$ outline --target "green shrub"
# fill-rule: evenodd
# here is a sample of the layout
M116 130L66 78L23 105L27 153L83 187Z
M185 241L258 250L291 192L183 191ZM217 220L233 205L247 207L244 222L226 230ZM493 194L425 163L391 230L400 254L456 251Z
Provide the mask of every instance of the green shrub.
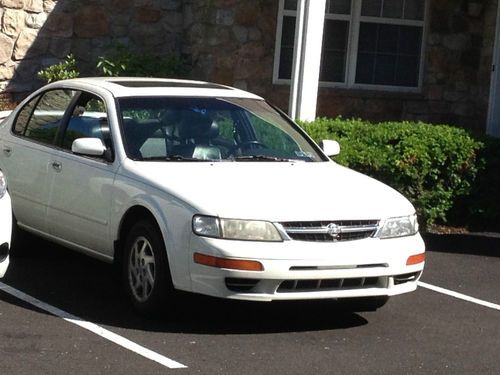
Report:
M185 73L182 61L178 58L170 56L166 57L156 56L141 53L141 54L131 52L126 46L118 45L110 56L102 56L98 57L98 61L96 66L99 73L105 76L118 76L141 77L157 77L170 78L183 76Z
M456 202L451 212L451 222L456 225L467 226L473 230L500 232L500 198L499 194L500 180L500 139L485 137L482 139L484 146L479 152L478 157L481 162L476 180L469 195L463 197Z
M49 83L61 80L75 78L79 77L80 74L77 68L75 56L70 53L63 62L58 63L41 70L37 73L37 77Z
M341 154L334 159L339 163L378 179L395 188L407 197L416 207L421 223L424 227L433 223L437 220L446 221L446 214L459 196L467 194L470 190L478 169L477 151L482 147L482 143L474 140L463 129L442 125L431 125L422 123L392 122L373 124L360 120L328 119L322 118L310 123L301 124L316 142L322 139L335 139L341 144Z

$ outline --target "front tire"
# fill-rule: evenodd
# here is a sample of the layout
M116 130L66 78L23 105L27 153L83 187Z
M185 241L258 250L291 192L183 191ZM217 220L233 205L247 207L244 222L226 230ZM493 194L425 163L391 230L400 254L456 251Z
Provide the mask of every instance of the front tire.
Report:
M159 312L163 310L167 298L172 295L174 290L170 274L166 251L163 239L159 230L156 224L149 220L142 220L133 225L126 239L124 249L122 282L126 292L137 311L144 314L151 315Z

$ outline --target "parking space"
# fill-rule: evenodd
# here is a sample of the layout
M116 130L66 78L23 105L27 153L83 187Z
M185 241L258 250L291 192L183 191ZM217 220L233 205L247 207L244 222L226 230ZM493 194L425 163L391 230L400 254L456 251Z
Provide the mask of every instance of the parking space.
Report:
M224 301L200 297L187 297L171 316L147 320L137 316L129 306L121 292L112 267L42 241L35 241L28 250L12 259L11 267L2 282L48 304L112 332L159 355L186 365L186 369L170 369L114 343L105 338L26 303L0 290L0 373L10 374L23 373L93 373L152 374L156 373L253 374L355 373L359 374L416 373L500 373L498 354L500 347L500 311L462 300L421 287L414 293L393 298L387 306L376 312L358 314L341 311L337 305L329 301L262 304ZM493 303L500 304L499 279L500 260L498 244L495 251L483 251L475 240L478 255L458 249L454 252L438 239L430 238L431 246L423 281Z

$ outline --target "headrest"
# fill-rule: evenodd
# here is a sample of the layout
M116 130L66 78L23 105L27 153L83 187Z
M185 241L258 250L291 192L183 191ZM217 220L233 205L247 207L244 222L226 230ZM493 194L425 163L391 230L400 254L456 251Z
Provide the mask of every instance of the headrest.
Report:
M208 137L209 135L212 124L212 120L209 116L189 110L183 112L182 120L178 127L178 134L180 138L189 138Z
M217 138L219 135L219 125L216 123L218 122L213 121L211 124L209 131L209 137L213 139L213 138Z

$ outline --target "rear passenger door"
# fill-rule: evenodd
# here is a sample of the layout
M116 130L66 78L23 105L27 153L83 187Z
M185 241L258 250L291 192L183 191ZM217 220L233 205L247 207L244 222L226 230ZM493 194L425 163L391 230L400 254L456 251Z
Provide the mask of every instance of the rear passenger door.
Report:
M105 103L103 99L90 93L81 92L78 99L73 105L67 124L62 130L58 140L59 148L52 156L51 164L58 166L52 170L47 216L49 232L58 238L86 252L107 257L112 255L109 243L109 225L111 196L116 167L113 156L113 148ZM72 153L71 146L74 140L83 137L99 138L108 149L106 157L92 157L79 155Z
M12 132L13 136L4 142L2 153L3 162L7 174L9 189L13 199L13 210L20 225L42 233L47 231L46 216L49 189L49 178L53 167L51 163L51 156L54 150L54 145L61 125L64 121L65 112L75 95L75 91L58 89L47 91L30 100L19 112L13 124Z

